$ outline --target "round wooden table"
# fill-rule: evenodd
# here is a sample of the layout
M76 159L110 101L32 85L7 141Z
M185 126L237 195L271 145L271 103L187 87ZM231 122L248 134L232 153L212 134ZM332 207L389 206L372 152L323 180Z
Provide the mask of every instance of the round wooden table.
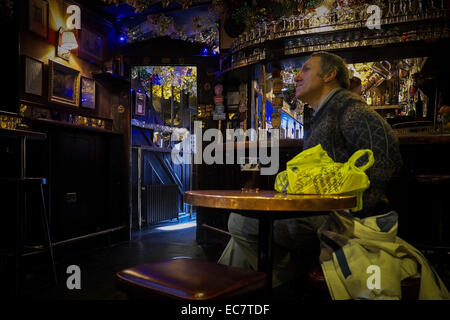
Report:
M239 210L264 211L326 211L352 208L356 206L356 197L351 195L302 195L284 194L269 190L252 191L230 190L196 190L185 192L185 202L197 206L226 209ZM303 215L301 212L297 215Z
M224 209L228 209L246 216L259 219L258 271L267 273L268 284L272 284L272 250L273 228L273 221L277 219L284 219L326 214L331 211L349 209L356 207L356 196L350 195L296 195L279 193L275 191L267 190L253 191L231 190L195 190L185 192L184 197L185 202L195 206Z

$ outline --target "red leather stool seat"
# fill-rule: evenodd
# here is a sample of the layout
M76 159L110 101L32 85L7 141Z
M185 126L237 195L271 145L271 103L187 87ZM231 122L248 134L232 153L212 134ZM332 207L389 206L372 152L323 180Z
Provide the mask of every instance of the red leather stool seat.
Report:
M310 283L315 290L321 293L323 297L327 299L331 299L324 275L322 269L320 265L313 265L309 271L308 276ZM402 300L418 300L420 288L420 278L408 278L401 281Z
M166 298L202 301L200 300L237 298L243 296L247 297L262 292L265 286L265 281L266 277L265 273L244 269L236 268L214 263L200 260L185 258L178 258L166 261L142 265L126 269L121 271L116 274L116 280L119 288L126 292L131 297L145 299L157 299Z

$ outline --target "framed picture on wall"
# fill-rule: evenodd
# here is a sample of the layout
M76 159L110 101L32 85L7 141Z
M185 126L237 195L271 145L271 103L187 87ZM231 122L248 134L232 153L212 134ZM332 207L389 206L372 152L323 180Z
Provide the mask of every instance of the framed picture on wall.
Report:
M24 57L25 67L25 85L24 89L25 93L30 94L39 95L37 96L42 96L43 92L43 68L44 64L43 62L27 56Z
M95 81L92 79L81 76L80 87L81 94L80 99L80 106L85 108L94 109L95 109Z
M44 0L29 0L28 13L28 18L29 30L34 33L45 38L49 37L48 36L48 2Z
M64 65L58 63L52 60L49 60L49 101L75 106L79 106L79 93L80 71L71 68Z
M136 92L135 112L136 115L145 116L145 109L146 99L146 95L143 93Z
M79 57L99 66L102 66L103 61L104 41L104 37L100 34L88 28L84 27L79 30L79 34L78 45L79 43L78 52Z

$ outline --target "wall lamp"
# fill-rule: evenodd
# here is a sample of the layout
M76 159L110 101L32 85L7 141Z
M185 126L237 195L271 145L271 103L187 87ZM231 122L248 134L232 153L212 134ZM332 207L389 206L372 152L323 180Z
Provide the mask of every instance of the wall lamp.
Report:
M70 57L70 51L77 48L78 46L75 36L72 30L65 30L62 26L59 30L57 39L57 56L62 58L68 61Z

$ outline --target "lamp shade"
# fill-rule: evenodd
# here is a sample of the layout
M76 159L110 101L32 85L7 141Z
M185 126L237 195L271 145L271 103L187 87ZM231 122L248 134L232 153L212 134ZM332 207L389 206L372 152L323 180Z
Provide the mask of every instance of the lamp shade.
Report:
M78 46L75 36L72 31L64 31L63 33L62 31L61 44L61 48L68 50L76 49Z

